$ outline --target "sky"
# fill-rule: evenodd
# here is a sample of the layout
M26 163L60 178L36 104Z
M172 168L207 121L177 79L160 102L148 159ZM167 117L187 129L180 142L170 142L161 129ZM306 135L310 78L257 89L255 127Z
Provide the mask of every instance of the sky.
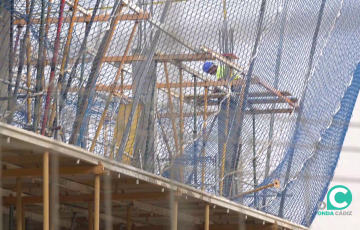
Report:
M352 216L317 216L312 224L311 229L316 230L331 230L336 229L347 230L360 229L360 174L359 170L360 154L360 100L358 97L355 107L349 128L349 129L346 135L343 147L335 174L334 178L329 187L330 188L336 185L343 185L350 189L352 196L352 202L346 211L352 211ZM326 202L326 197L324 201Z

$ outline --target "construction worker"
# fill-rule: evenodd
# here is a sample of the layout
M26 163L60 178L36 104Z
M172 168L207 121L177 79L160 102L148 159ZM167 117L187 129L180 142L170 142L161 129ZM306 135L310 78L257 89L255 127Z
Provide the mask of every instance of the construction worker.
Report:
M203 65L203 71L211 75L217 75L218 67L218 66L211 62L205 62ZM219 75L220 75L220 71L219 70ZM220 77L220 76L216 76L219 77Z
M211 62L205 62L203 65L203 71L211 75L216 75L218 81L221 80L226 79L229 74L226 73L230 72L230 69L225 66L218 66L215 64ZM240 75L238 74L237 73L233 80L236 80L240 78ZM236 88L232 87L232 91L235 91L235 89ZM217 91L219 90L214 90ZM232 73L231 75L233 75Z
M238 106L239 98L239 93L241 90L241 84L236 84L231 86L231 90L233 93L230 98L224 99L222 96L218 98L219 107L220 109L218 115L218 155L220 160L223 155L227 156L225 159L225 170L233 166L234 147L237 142L235 135L231 135L231 127L236 125L236 107ZM212 75L216 75L218 81L228 79L234 80L238 79L242 75L236 74L235 77L233 73L227 65L218 66L211 62L205 62L203 65L203 71L207 73ZM227 176L224 180L224 191L223 195L228 197L231 185ZM220 92L219 88L215 88L214 93ZM225 143L229 147L224 147Z
M169 163L167 163L164 168L164 170L162 174L163 177L170 179L170 169L171 167Z
M180 181L179 166L179 165L178 161L174 160L176 161L171 164L172 163L167 163L164 168L164 170L162 174L162 176L168 179L172 179L176 181Z

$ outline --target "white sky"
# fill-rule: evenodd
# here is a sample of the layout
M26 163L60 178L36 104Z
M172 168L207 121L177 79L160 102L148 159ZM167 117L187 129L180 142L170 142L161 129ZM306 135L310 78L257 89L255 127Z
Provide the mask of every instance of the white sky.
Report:
M358 98L350 125L343 147L333 181L331 182L330 187L337 185L343 185L347 187L351 190L353 198L351 205L345 211L352 211L353 216L317 216L312 224L311 229L316 230L351 230L360 229L360 174L359 170L360 156L360 99Z

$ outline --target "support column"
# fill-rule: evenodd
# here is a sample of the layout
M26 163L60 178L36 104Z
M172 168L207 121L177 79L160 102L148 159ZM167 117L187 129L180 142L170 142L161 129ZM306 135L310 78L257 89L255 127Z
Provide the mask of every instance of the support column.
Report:
M89 230L94 230L94 220L93 216L94 210L93 202L89 202L88 205L88 222Z
M178 220L178 200L176 199L174 199L173 208L173 218L172 225L173 223L172 230L177 230L178 222L177 224Z
M210 210L209 208L209 204L206 204L205 209L205 223L204 230L209 230L209 213L210 215L209 211Z
M94 205L94 230L99 230L100 226L99 218L100 210L100 177L101 176L97 175L95 177L95 184L94 188L95 190Z
M12 205L10 205L9 212L9 225L8 223L9 230L13 230L13 222L14 210L14 206Z
M127 207L127 230L131 230L132 223L131 218L131 207Z
M21 212L22 226L22 230L25 230L25 226L26 228L25 224L26 220L25 215L25 205L22 201L22 209L21 210L22 214Z
M30 225L29 220L31 219L27 218L25 220L25 230L30 230Z
M49 186L49 153L47 152L45 152L43 158L43 229L45 230L49 230Z
M16 179L17 191L17 197L16 214L17 226L17 230L22 230L22 206L21 189L21 177L17 177Z
M1 229L6 230L10 229L9 228L9 215L4 214L0 214L2 215L2 222L0 224Z

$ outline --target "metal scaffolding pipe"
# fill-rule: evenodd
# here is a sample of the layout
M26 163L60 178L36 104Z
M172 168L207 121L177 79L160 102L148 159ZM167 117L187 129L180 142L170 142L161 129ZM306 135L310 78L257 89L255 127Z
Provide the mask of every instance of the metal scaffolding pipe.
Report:
M244 196L248 194L255 193L257 192L271 187L280 188L280 184L278 179L274 180L274 182L264 186L258 187L260 188L255 189L239 194L232 197L230 198L233 199L238 198Z

